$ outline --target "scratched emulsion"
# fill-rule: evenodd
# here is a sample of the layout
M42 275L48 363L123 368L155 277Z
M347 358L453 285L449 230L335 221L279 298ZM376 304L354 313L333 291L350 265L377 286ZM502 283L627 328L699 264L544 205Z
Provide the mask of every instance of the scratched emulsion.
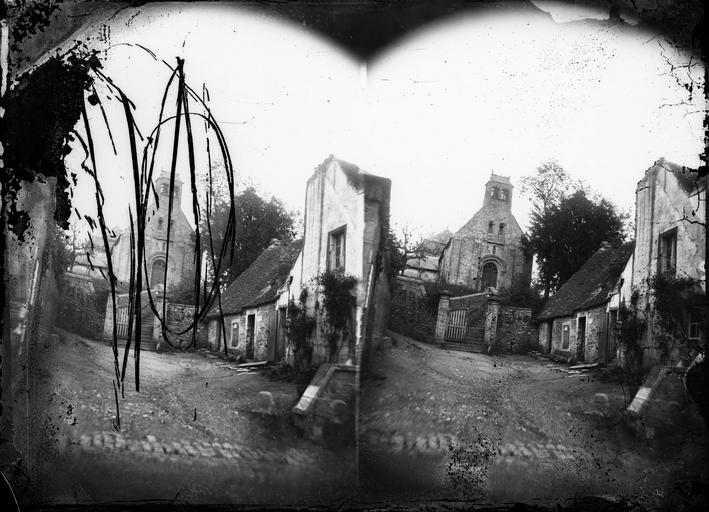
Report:
M542 364L512 361L503 368L483 366L477 361L429 354L403 340L392 356L407 362L386 377L389 384L369 396L372 406L371 427L390 428L388 414L394 415L402 405L434 416L439 429L427 431L415 413L401 415L401 431L416 431L417 437L370 429L366 449L386 457L425 480L427 464L420 459L444 454L445 462L436 466L437 474L462 493L464 500L484 497L483 487L492 479L500 496L509 496L509 490L527 486L514 497L525 498L524 490L562 475L560 485L573 480L570 476L595 471L612 488L615 481L652 457L644 450L638 455L613 449L621 444L602 436L615 428L584 409L588 406L573 401L579 398L559 384L556 369L542 368ZM31 246L41 242L43 229L48 232L52 222L66 228L72 207L70 186L77 180L64 169L63 159L69 150L68 141L77 140L86 155L81 169L94 179L98 219L86 218L107 255L114 320L116 288L107 241L112 234L103 217L104 196L94 146L97 127L90 124L87 109L98 105L114 151L113 133L127 132L136 209L131 211L131 249L130 310L136 314L121 356L114 330L112 359L116 430L121 429L118 392L125 394L125 379L131 347L135 358L135 388L140 390L141 344L140 321L143 284L146 273L145 230L148 202L152 194L158 200L152 180L155 157L161 136L172 143L169 211L173 208L172 200L179 141L186 139L196 227L200 212L195 185L193 120L214 131L233 198L233 168L222 134L207 106L206 88L198 95L185 81L186 62L166 63L171 71L156 125L143 131L136 126L134 104L122 91L118 77L105 76L95 55L77 48L66 55L52 57L23 77L3 100L4 118L0 130L3 142L2 207L5 214L0 220L3 253L8 250L5 232L31 255ZM198 265L194 285L196 300L193 320L189 328L175 333L165 324L165 304L157 307L148 288L148 305L161 322L164 339L189 331L213 302L221 303L219 285L208 287L199 274L202 266ZM22 29L31 34L47 26L57 3L33 4L13 29L13 44L23 43ZM115 94L124 107L124 119L108 119L95 85L100 82ZM11 353L17 359L26 357L25 372L40 375L51 370L49 352ZM182 442L181 450L208 453L212 450L225 459L240 456L251 462L261 454L240 454L225 442L211 449ZM42 411L52 405L37 401L31 414L41 425L16 426L18 439L37 429L53 430ZM126 443L119 434L80 440L95 449L112 448ZM58 403L60 420L74 426L80 405L53 398ZM467 414L464 435L455 437L447 420L453 414ZM471 391L465 383L486 379L477 404L469 405ZM54 201L54 220L31 214L37 205ZM218 269L229 265L225 242L217 256L212 249L212 267ZM149 460L159 442L148 435L147 447L130 444ZM567 431L552 423L559 417L555 413L579 416ZM406 378L397 379L397 372L423 367L421 382ZM688 452L692 439L678 444L676 459L696 460ZM695 489L688 480L675 499L690 503ZM651 474L637 483L639 493L653 493ZM544 410L554 396L566 399L561 411ZM445 375L452 367L466 374L454 383ZM611 406L618 410L628 403L611 393ZM198 226L195 259L200 260L199 237L212 237L213 233L199 233ZM47 327L39 325L11 335L26 336ZM35 455L51 458L51 446L40 446ZM53 272L48 262L41 261L35 272ZM555 431L565 442L543 438L547 431ZM662 8L650 4L643 15L650 17ZM542 386L529 376L536 372L549 382ZM697 93L694 84L682 81L690 96ZM6 340L15 325L5 324L2 334ZM431 392L431 380L441 379L441 387ZM18 386L30 395L30 379ZM84 136L74 131L77 121L84 126ZM226 237L233 237L232 211ZM140 413L151 414L146 404L139 404ZM204 112L193 112L193 102L204 108ZM168 105L169 90L178 99ZM30 295L43 296L43 290L30 290ZM367 33L368 26L350 33ZM3 368L10 363L3 351ZM206 151L210 153L210 139L205 139ZM165 257L169 255L170 226ZM679 74L684 70L672 68L669 72ZM199 479L200 473L193 471L189 475ZM534 427L538 419L544 429ZM199 413L194 407L194 422Z

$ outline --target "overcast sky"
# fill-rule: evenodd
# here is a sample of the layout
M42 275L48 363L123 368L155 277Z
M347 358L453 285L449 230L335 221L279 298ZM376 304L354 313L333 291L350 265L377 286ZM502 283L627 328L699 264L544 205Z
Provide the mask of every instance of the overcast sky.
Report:
M286 21L227 5L148 5L122 11L108 23L109 30L89 25L79 36L103 51L104 70L136 103L138 124L146 134L155 124L169 70L134 44L139 43L172 64L177 56L184 57L187 80L198 91L205 82L210 92L209 104L225 134L237 174L253 180L262 191L282 199L293 211L303 209L305 181L330 153L392 180L392 219L395 224L407 224L421 233L459 229L482 205L483 187L492 172L510 177L516 186L546 158L556 158L568 172L627 210L633 207L635 184L659 156L689 167L698 166L702 140L703 100L700 90L690 104L661 107L689 101L685 90L669 75L665 58L684 64L688 56L678 55L659 35L640 31L628 24L621 26L577 21L588 16L603 19L608 14L555 7L554 2L537 2L555 15L509 12L486 16L460 16L427 26L369 62L360 62L325 38ZM114 156L98 109L92 109L91 121L100 157L99 171L107 193L108 225L124 227L128 221L126 202L132 194L127 136L119 102L104 100L119 155ZM81 212L93 213L89 182L82 179L74 201ZM522 227L526 226L529 204L516 190L512 208ZM68 160L74 167L82 156L78 151ZM699 80L704 71L697 65L692 75ZM107 88L99 86L99 92L107 99Z

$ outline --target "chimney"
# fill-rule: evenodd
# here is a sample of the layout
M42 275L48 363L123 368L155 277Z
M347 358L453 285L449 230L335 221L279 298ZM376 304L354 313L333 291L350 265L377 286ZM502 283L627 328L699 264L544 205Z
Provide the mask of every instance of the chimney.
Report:
M279 261L278 270L278 274L280 278L285 278L290 272L292 266L292 262L290 256L287 246L287 244L282 243L280 244Z

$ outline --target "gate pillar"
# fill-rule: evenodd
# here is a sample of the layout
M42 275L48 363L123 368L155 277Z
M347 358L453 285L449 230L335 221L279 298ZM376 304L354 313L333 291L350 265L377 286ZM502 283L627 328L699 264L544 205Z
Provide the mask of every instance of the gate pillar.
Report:
M450 294L443 292L440 296L439 301L435 333L435 342L440 344L444 343L444 337L448 319L448 315L450 307Z

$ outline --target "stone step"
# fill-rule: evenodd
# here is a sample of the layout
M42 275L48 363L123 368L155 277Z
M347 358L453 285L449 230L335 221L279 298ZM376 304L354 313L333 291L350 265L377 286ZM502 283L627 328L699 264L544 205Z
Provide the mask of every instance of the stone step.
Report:
M482 341L484 337L484 329L474 331L468 330L465 335L463 339L464 343L482 344Z
M486 345L482 343L468 343L448 342L444 342L443 348L449 350L453 350L467 352L482 353L486 353L487 349Z
M141 345L140 347L141 351L157 351L157 342L153 341L146 341L141 338ZM118 338L119 350L125 347L126 340L122 338ZM113 345L113 340L104 338L103 341L105 344L112 347ZM133 338L131 341L131 352L135 344L135 340Z

